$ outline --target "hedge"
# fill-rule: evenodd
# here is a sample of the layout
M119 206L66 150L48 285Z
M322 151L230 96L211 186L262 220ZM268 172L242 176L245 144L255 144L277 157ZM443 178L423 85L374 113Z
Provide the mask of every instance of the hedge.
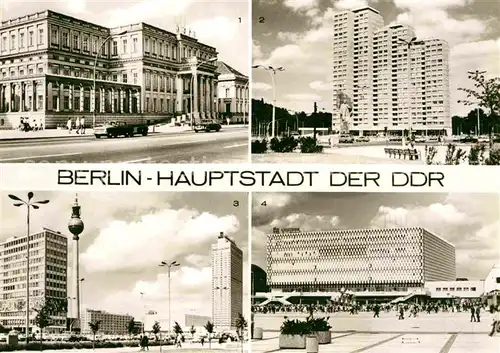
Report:
M24 343L20 343L15 346L4 344L0 344L0 352L24 351L23 350L29 351L52 350L77 349L92 349L93 345L91 341L87 341L83 342L43 342L41 345L40 342L31 342L27 345ZM110 348L133 347L139 347L139 341L127 341L123 342L111 341L107 342L95 342L95 348ZM149 342L149 346L159 346L161 342L154 341ZM161 343L163 346L167 345L166 341Z

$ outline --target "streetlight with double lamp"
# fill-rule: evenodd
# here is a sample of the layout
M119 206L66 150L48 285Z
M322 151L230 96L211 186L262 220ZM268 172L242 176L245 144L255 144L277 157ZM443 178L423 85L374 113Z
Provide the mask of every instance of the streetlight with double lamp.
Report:
M167 267L168 271L168 324L169 329L168 331L169 337L170 339L171 331L171 268L181 266L179 265L181 264L176 261L166 262L167 261L163 261L158 265L161 267Z
M208 59L196 64L196 65L192 70L190 85L191 95L190 93L191 99L190 97L191 123L191 128L193 128L194 124L193 113L194 115L193 109L194 111L194 79L197 75L197 69L204 64L218 60L217 59L217 57L213 57ZM214 97L210 97L211 100ZM198 104L198 102L195 103Z
M253 65L252 68L261 68L265 70L270 74L273 88L273 94L272 115L272 136L270 137L274 138L275 136L275 115L276 95L275 78L276 72L280 71L284 71L284 68L282 67L275 68L271 66L257 65Z
M96 123L96 96L97 98L96 89L96 70L98 58L104 46L107 42L110 39L114 36L121 36L129 32L125 30L116 34L111 34L107 36L101 44L100 48L97 51L94 59L93 74L93 122L92 126L94 130L95 129Z
M411 78L411 45L422 44L422 41L417 41L417 37L413 37L410 41L408 41L402 38L397 38L401 43L407 46L407 72L408 70L407 79L407 86L408 108L408 115L409 137L411 141L413 133L412 118L412 108L411 85L412 87Z
M29 304L30 294L29 290L30 286L30 243L30 212L31 208L35 209L35 210L39 209L41 204L48 204L50 200L32 201L34 194L33 192L28 192L28 199L29 200L25 201L15 195L9 194L8 197L13 200L17 202L13 204L16 207L26 206L27 210L27 216L26 220L27 224L26 250L27 254L26 273L26 343L29 343L30 312L30 302Z

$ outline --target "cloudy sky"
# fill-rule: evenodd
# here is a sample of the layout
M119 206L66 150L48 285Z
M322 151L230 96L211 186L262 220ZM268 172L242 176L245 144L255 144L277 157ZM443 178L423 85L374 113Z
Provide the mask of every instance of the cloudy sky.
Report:
M318 102L318 107L331 111L331 79L332 53L331 43L333 36L332 23L334 12L369 5L378 10L387 24L397 23L411 25L420 39L435 37L445 39L451 46L450 65L451 107L451 115L465 115L470 109L456 102L462 97L462 92L457 92L457 87L462 87L467 80L466 71L471 70L486 70L492 75L500 77L500 8L495 0L261 0L253 2L253 63L282 67L287 71L276 73L277 105L294 110L311 112L314 100ZM261 69L253 69L253 98L263 98L269 102L273 100L269 74Z
M493 265L500 263L498 250L500 243L500 196L493 194L457 194L367 193L315 193L267 194L253 194L252 221L252 262L266 269L265 249L266 235L271 232L273 227L286 228L299 228L303 231L355 228L412 227L424 227L450 241L456 248L457 276L472 279L484 279Z
M129 313L142 320L144 309L157 311L159 319L168 319L168 284L166 270L157 265L162 261L177 261L182 265L173 271L171 281L172 319L183 323L185 313L211 316L211 244L215 243L221 230L230 236L243 251L246 269L248 222L247 194L234 193L153 193L135 192L109 193L80 193L79 197L85 229L80 238L81 278L85 278L82 293L83 307L105 310L120 313ZM32 213L32 231L37 232L46 227L69 235L67 225L70 218L74 194L66 192L35 192L35 200L49 199L50 203ZM0 193L1 225L0 242L8 237L25 234L25 211L13 206L6 193ZM22 198L27 193L21 191L14 193ZM232 206L235 200L239 201L239 207ZM246 270L243 283L248 283ZM140 292L145 293L142 304Z
M219 60L226 62L242 73L248 74L250 37L248 10L249 6L247 0L233 1L188 0L106 0L102 1L90 0L60 0L38 1L0 0L0 5L3 5L2 19L7 19L49 9L101 25L110 27L133 23L144 22L171 31L175 32L176 24L180 23L194 30L198 39L206 44L216 47L219 52Z

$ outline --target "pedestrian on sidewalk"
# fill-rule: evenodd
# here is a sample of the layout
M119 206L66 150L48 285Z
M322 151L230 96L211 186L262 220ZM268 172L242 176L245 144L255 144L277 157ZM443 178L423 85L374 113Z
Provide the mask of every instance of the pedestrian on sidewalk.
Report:
M403 306L400 306L399 311L399 315L398 320L404 320L405 316L404 318L404 310Z
M472 305L470 309L471 315L470 322L476 322L476 318L475 307L473 306Z
M482 306L478 305L477 304L475 312L476 314L476 318L477 322L480 322L480 319L481 307Z
M71 135L72 125L72 121L70 117L67 122L68 133L69 132Z
M75 129L77 134L81 133L80 132L80 121L77 117L76 119L75 122Z
M85 134L85 122L84 117L83 115L80 119L80 124L81 134Z
M489 334L489 336L493 336L496 332L500 332L500 308L497 306L494 313L493 318L492 328Z

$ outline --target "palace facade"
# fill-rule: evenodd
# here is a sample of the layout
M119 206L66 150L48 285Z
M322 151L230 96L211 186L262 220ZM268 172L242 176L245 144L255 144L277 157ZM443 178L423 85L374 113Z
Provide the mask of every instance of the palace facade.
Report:
M171 122L174 117L178 121L202 118L217 118L217 52L215 48L199 42L193 32L178 27L175 34L142 22L114 28L108 28L48 10L1 22L0 30L0 129L18 128L21 118L29 117L30 122L49 129L66 124L68 118L84 116L87 124L91 127L94 117L97 124L110 120L151 123L163 121Z

